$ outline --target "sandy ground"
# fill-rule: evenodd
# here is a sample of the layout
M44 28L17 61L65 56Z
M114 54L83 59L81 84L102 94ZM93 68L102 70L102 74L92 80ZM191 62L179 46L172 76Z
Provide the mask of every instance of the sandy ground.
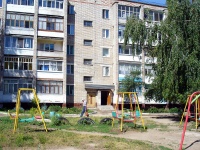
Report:
M180 120L171 116L161 116L157 115L155 116L149 115L147 116L143 116L144 121L152 120L158 123L163 125L167 125L167 129L160 128L162 129L157 128L151 129L147 129L147 131L145 132L130 131L128 130L124 133L120 133L117 135L89 132L82 132L78 131L77 133L82 134L89 134L99 136L109 136L123 138L138 140L142 140L141 141L153 143L157 145L161 145L172 149L173 150L178 150L179 148L183 130L183 124L180 128L179 126ZM185 134L184 142L183 147L187 150L200 150L200 130L193 130L191 131L187 130ZM63 150L82 150L72 147L61 147L59 148L57 147L52 149ZM65 131L68 132L77 132L75 131ZM4 115L0 113L0 116Z

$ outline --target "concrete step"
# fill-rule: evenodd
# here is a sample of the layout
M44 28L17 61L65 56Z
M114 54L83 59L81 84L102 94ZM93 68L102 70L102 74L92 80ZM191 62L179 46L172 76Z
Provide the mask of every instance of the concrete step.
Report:
M102 106L97 106L97 108L101 111L113 111L114 109L115 108L111 105L100 105Z

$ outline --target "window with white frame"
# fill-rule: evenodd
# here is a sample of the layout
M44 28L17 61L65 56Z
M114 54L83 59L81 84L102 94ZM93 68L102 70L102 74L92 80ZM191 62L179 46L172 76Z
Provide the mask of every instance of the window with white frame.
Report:
M126 18L131 16L134 15L134 17L138 18L139 20L140 8L139 7L135 7L122 5L118 5L118 16L119 18L123 18L126 19Z
M52 51L50 52L54 51L54 44L46 43L40 43L40 49L38 50L47 51Z
M44 60L38 60L37 70L46 71L62 71L62 61L58 61Z
M26 57L28 58L18 57L4 57L4 66L5 70L32 70L32 58Z
M124 31L125 29L125 25L119 25L118 33L118 37L121 38L123 38Z
M84 63L83 61L84 65L92 65L92 59L84 59Z
M104 29L103 28L102 33L103 38L109 38L109 29Z
M74 95L74 85L67 85L67 96L71 96Z
M68 35L74 35L75 26L72 24L71 25L67 25L67 31Z
M68 14L75 14L74 7L73 5L68 5Z
M39 7L46 7L50 8L63 9L63 0L39 0Z
M67 45L67 55L74 55L74 45Z
M92 46L92 40L84 40L84 45L87 46Z
M119 66L119 74L121 74L126 75L131 73L129 72L136 71L141 71L141 65L137 64L122 63L120 63Z
M103 9L102 12L102 18L107 19L109 19L109 10L105 9Z
M84 20L84 26L87 27L92 27L92 21L90 21Z
M125 50L122 45L119 45L119 54L130 55L132 55L132 51L131 46L126 46Z
M63 94L63 82L61 81L45 81L37 80L37 93L53 94Z
M110 48L103 48L103 57L109 57L110 56L109 49Z
M39 17L38 25L38 29L41 30L57 31L63 31L63 19L58 18L44 17Z
M33 28L33 26L34 16L27 15L17 14L7 14L6 17L6 26L18 27L25 28Z
M72 75L74 74L74 65L72 64L67 64L67 74Z
M147 12L144 14L145 21L146 20L152 21L159 22L163 20L163 12L162 11L150 10L149 11L145 11Z
M5 39L5 46L6 48L10 47L15 48L26 48L28 49L33 48L33 40L32 38L18 37L6 36Z
M20 5L33 6L34 6L34 0L7 0L7 4L11 4Z
M88 81L92 81L92 76L84 76L83 79L83 81L87 82Z
M3 93L6 94L12 94L17 93L19 87L20 88L33 88L33 80L31 79L11 79L13 78L9 79L5 78L4 81L3 86L4 84Z
M108 66L103 66L103 76L110 76L110 67Z

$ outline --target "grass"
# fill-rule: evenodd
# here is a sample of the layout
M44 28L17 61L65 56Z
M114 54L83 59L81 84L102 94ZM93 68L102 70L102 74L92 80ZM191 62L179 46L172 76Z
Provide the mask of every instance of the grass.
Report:
M62 148L70 147L74 147L84 149L90 149L99 150L103 149L116 150L126 149L139 150L169 150L162 146L156 146L152 144L143 142L142 141L132 140L122 138L118 138L109 136L100 136L94 133L94 135L85 134L81 134L77 133L79 131L94 132L106 133L117 134L120 132L118 123L116 122L113 128L109 125L105 124L99 124L101 117L91 117L95 121L95 125L78 125L77 122L80 118L69 118L71 125L68 124L59 126L54 126L49 123L47 125L49 131L47 134L44 130L43 124L40 122L22 123L18 122L18 129L14 135L13 132L14 120L10 120L9 117L2 117L0 120L0 149L8 148L7 149L19 148L24 149L22 148L45 149L55 147L55 149L59 147ZM136 126L137 128L128 124L126 125L129 126L130 130L141 131L140 125ZM77 131L75 132L69 132L73 130Z

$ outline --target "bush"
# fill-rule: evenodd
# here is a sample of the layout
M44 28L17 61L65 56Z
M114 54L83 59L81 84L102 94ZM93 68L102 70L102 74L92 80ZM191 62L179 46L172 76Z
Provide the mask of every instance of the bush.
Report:
M48 110L49 112L52 111L57 112L62 111L62 110L61 106L56 105L53 105L49 106Z
M82 109L80 108L73 107L71 108L62 108L62 113L69 114L79 114L80 113Z
M175 107L173 108L172 108L168 111L171 113L180 113L181 111L179 108Z

